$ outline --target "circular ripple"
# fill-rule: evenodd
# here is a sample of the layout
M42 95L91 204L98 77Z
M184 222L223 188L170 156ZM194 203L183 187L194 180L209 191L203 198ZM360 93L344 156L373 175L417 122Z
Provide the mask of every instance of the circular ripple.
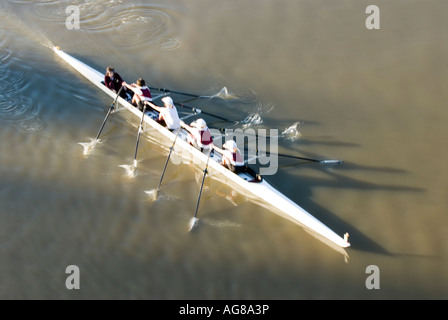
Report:
M179 40L169 37L164 37L160 39L159 38L158 43L159 47L164 50L168 51L175 50L179 48L181 44Z
M68 5L77 6L80 12L80 29L84 32L98 34L120 46L142 47L151 44L159 46L162 50L172 50L176 49L180 46L180 42L174 38L166 34L172 23L172 17L166 12L156 7L144 4L134 5L122 0L98 0L94 1L74 0L68 4L55 0L43 0L39 1L29 0L13 0L12 3L26 7L28 5L32 11L34 16L40 20L49 22L54 25L61 25L65 27L67 19L70 13L66 12Z
M0 68L4 67L5 64L7 64L11 57L13 53L11 49L3 47L1 48L0 49Z
M12 95L8 96L3 96L0 102L0 119L4 121L12 122L17 126L28 131L36 131L42 129L44 126L44 124L38 117L40 110L39 106L30 98L23 96L17 96Z
M95 5L96 10L90 11L87 15L83 16L82 24L82 28L92 32L101 33L109 33L113 34L109 38L123 46L130 46L135 47L148 45L148 43L155 43L168 49L178 48L178 42L171 38L163 36L167 29L167 26L170 22L170 16L166 13L148 6L122 7L114 10L106 11L102 10L98 12L99 8Z
M32 119L38 115L39 109L32 99L24 96L11 96L9 97L3 97L4 101L0 101L0 116L3 120L16 121L24 121Z
M13 92L17 92L21 88L25 73L23 72L17 75L13 76L9 70L5 68L0 68L0 91L1 95L5 95L9 94Z
M30 9L32 12L33 16L37 17L41 20L46 21L65 23L67 16L68 16L65 11L68 5L66 3L65 5L60 3L62 1L54 0L10 0L9 2L16 6L24 6L29 5Z

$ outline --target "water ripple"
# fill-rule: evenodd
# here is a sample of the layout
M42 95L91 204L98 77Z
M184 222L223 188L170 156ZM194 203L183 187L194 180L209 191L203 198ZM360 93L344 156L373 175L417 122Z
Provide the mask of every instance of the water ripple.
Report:
M27 131L35 131L40 130L44 127L44 123L39 119L40 108L38 104L32 99L24 96L18 95L10 95L6 96L2 96L0 102L0 118L1 120L14 123L18 127Z
M167 34L172 22L172 17L165 10L149 4L141 4L135 5L123 0L111 0L89 1L82 0L66 2L66 3L54 0L46 0L40 1L36 4L34 0L11 0L13 4L27 5L32 6L33 16L38 17L42 21L50 22L51 24L65 26L68 15L66 9L68 5L73 5L78 7L80 11L80 29L85 32L98 34L107 37L112 42L123 46L142 47L151 44L155 45L166 51L177 49L180 45L180 41Z
M86 4L85 6L89 6L89 9L81 7L81 12L89 12L82 19L82 28L92 32L109 33L113 33L114 42L120 43L120 45L133 47L144 46L150 43L156 44L167 50L171 50L179 47L179 42L173 38L165 36L167 26L170 22L170 16L165 12L147 5L135 6L130 7L122 6L115 7L115 9L104 11L102 7L97 5Z

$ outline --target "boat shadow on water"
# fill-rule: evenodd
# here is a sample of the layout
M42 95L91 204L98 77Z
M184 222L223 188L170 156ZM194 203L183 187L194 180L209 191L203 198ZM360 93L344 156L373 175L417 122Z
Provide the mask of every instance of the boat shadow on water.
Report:
M334 188L337 189L351 189L363 192L371 191L410 192L416 193L425 192L425 189L401 185L378 184L351 178L338 172L356 170L365 170L390 174L407 174L405 170L387 167L372 167L343 162L342 166L341 164L324 171L330 178L319 178L298 176L295 181L300 181L301 187L296 187L291 191L283 190L284 194L293 199L297 197L297 190L300 190L300 201L297 200L303 208L313 213L315 217L339 234L349 233L350 250L357 250L377 254L392 256L401 256L402 254L391 252L377 241L373 239L361 231L354 225L337 216L332 212L326 208L311 200L311 191L314 186ZM275 180L280 181L286 181L291 178L291 174L284 169L299 166L317 166L309 162L303 162L299 163L295 162L294 164L282 164L275 176ZM411 254L407 256L415 256ZM319 166L320 170L323 167Z

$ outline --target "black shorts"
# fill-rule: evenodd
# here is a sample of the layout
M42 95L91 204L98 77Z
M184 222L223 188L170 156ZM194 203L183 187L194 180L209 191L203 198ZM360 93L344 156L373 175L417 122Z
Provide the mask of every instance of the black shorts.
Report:
M246 166L235 166L232 164L227 163L225 166L227 168L232 172L238 174L238 173L242 173L246 172Z

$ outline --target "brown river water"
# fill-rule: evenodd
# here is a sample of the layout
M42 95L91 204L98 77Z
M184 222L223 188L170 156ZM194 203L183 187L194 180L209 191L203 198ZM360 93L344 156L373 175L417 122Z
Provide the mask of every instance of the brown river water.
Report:
M447 299L448 295L448 174L447 165L448 107L448 1L378 1L380 29L367 29L369 1L239 0L97 1L3 0L0 5L0 299ZM352 246L346 250L347 257L310 235L297 225L252 202L217 180L206 180L199 215L200 226L192 233L187 228L194 211L203 174L199 167L169 163L159 198L155 201L144 192L157 186L170 146L160 147L147 131L140 142L137 172L131 178L121 166L132 164L139 120L125 110L114 113L104 128L100 142L85 156L81 145L94 139L112 100L68 66L50 50L55 45L101 71L111 64L129 83L142 76L152 86L212 97L226 87L234 99L204 98L188 101L189 105L236 121L215 123L222 128L279 130L278 151L307 158L344 160L342 164L329 165L278 157L278 171L265 179L340 235L348 231ZM66 267L75 264L80 272L80 290L68 290ZM377 266L376 289L365 284L371 282L368 266ZM69 5L79 9L79 26L72 20ZM173 94L178 102L192 98Z

